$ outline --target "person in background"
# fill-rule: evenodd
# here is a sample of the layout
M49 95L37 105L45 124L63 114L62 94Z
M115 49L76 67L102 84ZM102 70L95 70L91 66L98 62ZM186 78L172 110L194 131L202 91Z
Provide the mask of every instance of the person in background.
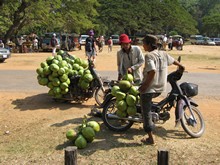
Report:
M166 51L166 48L168 39L166 33L163 38L163 50Z
M151 144L155 144L152 131L154 130L155 126L153 122L152 121L151 110L152 98L154 98L160 95L166 88L167 76L167 72L168 66L173 64L179 66L184 72L184 66L181 64L167 53L164 51L157 50L157 37L153 35L146 35L143 40L143 44L144 50L148 52L145 56L145 64L143 72L143 76L144 76L143 80L139 88L140 96L140 101L143 119L143 124L144 130L148 135L148 137L141 140L144 143Z
M98 48L99 53L101 49L101 47L100 36L99 38L98 36L95 40L96 44Z
M7 45L6 43L7 47L7 50L8 48L11 53L13 49L13 48L15 45L15 43L14 43L12 38L11 38L7 41Z
M177 50L183 50L183 41L182 37L180 37L178 43L179 41L179 49Z
M57 44L58 46L58 41L56 37L56 35L54 32L50 42L52 49L52 55L55 56L56 52Z
M96 42L94 36L94 31L92 30L90 30L88 35L90 36L87 38L86 37L85 50L86 55L88 58L89 59L94 62L95 62L95 58L97 55L97 49Z
M38 45L38 40L39 39L35 38L33 40L33 48L34 52L38 52L38 48L39 50Z
M171 50L173 49L173 41L172 36L169 36L168 41L168 49Z
M24 51L23 44L25 41L23 37L22 36L17 38L18 42L19 53L23 53Z
M126 73L129 73L133 75L134 79L134 83L139 84L141 81L142 80L141 67L144 63L144 57L142 52L139 46L137 46L131 45L131 41L127 35L125 34L121 34L119 38L119 41L121 45L121 51L120 49L117 53L117 57L118 75L118 80L121 80Z
M159 37L161 38L158 38L158 44L157 42L158 50L163 50L163 37Z
M0 48L4 48L4 44L2 40L0 40Z
M72 48L73 50L75 46L73 40L71 39L73 38L69 36L67 41L68 43L68 51L72 50Z
M36 38L38 38L38 37L33 31L28 37L30 41L32 41Z
M102 52L103 50L103 48L105 44L104 36L100 36L99 41L100 43L100 47L99 52Z
M82 50L82 42L81 37L78 38L79 44L79 50Z
M108 42L107 40L108 48L108 52L111 52L112 50L113 44L112 37L109 37Z

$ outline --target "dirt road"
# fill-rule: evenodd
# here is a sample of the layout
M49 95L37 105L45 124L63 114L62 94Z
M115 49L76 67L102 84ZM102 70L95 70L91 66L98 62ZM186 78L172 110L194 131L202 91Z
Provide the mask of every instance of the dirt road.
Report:
M12 54L12 58L8 59L5 63L0 63L0 75L1 79L0 88L0 102L1 106L0 113L0 164L4 165L19 164L38 165L53 164L60 165L64 163L64 148L70 145L65 138L65 133L67 129L76 127L80 124L84 115L89 113L91 108L94 104L93 98L81 105L73 103L64 104L54 102L46 93L48 88L37 85L35 69L52 53L44 53ZM174 128L174 111L171 112L171 119L163 125L157 125L155 132L155 137L157 142L157 146L146 146L140 143L140 140L144 134L141 124L135 124L131 129L124 133L117 133L109 131L102 123L99 118L92 118L101 124L101 131L97 136L94 142L90 144L86 149L78 151L78 163L81 164L141 164L156 164L157 150L163 148L169 150L170 156L170 164L211 164L215 165L220 164L220 140L219 136L220 132L220 114L219 110L220 104L219 86L220 70L220 47L196 46L185 46L183 51L172 50L170 53L175 57L182 55L182 61L187 69L184 81L196 82L200 87L200 94L193 99L197 102L206 122L206 132L201 138L193 139L186 135L182 128ZM101 74L115 77L116 63L116 52L120 47L114 47L113 52L108 53L106 48L103 52L98 54L97 61L97 69ZM83 51L69 52L81 58L85 58ZM170 71L176 68L170 66Z

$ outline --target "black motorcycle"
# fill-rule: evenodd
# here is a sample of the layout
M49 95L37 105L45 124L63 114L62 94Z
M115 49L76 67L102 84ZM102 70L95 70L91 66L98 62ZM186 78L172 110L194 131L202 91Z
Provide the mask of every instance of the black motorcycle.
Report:
M101 77L97 72L94 67L94 63L89 59L88 60L88 68L93 76L93 78L92 83L91 81L88 89L82 89L79 85L80 75L76 75L71 77L70 79L69 92L63 96L64 97L57 99L58 98L53 98L57 101L74 101L80 103L84 102L93 97L94 97L97 104L100 105L102 104L104 100L105 92L106 91L108 87L109 81L101 78ZM62 58L67 58L74 59L74 57L69 54L66 51L63 55L62 53Z
M193 101L192 97L198 95L198 85L192 83L184 82L179 85L177 81L181 79L183 72L180 68L173 72L168 75L167 80L171 86L171 90L166 97L159 102L152 102L152 119L154 123L165 123L171 117L169 112L173 106L175 108L176 124L177 125L180 123L185 132L192 137L197 138L202 136L205 130L205 124L202 115L198 109L198 104ZM116 98L109 92L106 96L102 106L103 107L102 116L104 123L110 130L117 131L125 131L131 127L134 122L143 122L141 111L141 108L139 104L136 105L137 111L136 116L128 116L121 118L116 115L117 108L116 107ZM180 57L179 60L180 62Z

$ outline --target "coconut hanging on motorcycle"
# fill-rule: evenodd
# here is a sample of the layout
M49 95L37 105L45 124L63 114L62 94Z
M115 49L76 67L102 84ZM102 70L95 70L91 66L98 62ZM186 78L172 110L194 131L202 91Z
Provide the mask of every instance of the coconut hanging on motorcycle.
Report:
M47 86L49 89L48 94L53 97L57 101L71 101L82 102L86 101L91 98L95 95L95 100L96 100L99 105L102 101L96 95L100 94L96 91L103 87L102 79L98 75L94 69L93 63L90 61L84 60L75 56L69 54L65 51L61 50L56 54L58 55L48 57L45 62L41 63L39 68L35 69L38 74L37 78L40 85ZM98 91L102 93L102 90Z
M116 109L117 107L116 115L120 117L134 116L137 112L137 109L135 105L139 102L140 98L138 94L139 94L138 88L133 85L132 86L133 81L133 77L131 74L127 73L127 74L123 76L123 79L119 81L118 85L114 85L111 90L111 94L116 97Z
M194 138L197 138L202 136L205 130L205 123L202 115L198 108L199 105L191 99L198 94L198 85L191 83L184 83L179 84L178 81L181 80L184 70L183 68L177 68L177 70L170 73L167 77L167 82L171 85L171 89L165 98L158 102L152 102L151 107L151 115L153 123L163 123L170 119L170 113L172 109L175 109L176 122L180 123L185 132L190 136ZM112 89L111 94L107 95L103 105L102 118L104 123L110 130L117 131L126 131L132 126L134 122L143 122L142 114L140 110L140 106L137 101L135 105L137 111L134 117L128 115L134 114L135 110L130 110L128 107L133 105L135 99L132 97L128 97L129 93L128 91L131 91L132 85L126 84L125 82L121 83L126 85L120 85L119 81L119 86L115 85ZM129 92L137 98L140 95L132 93L136 90ZM125 79L121 81L126 81Z

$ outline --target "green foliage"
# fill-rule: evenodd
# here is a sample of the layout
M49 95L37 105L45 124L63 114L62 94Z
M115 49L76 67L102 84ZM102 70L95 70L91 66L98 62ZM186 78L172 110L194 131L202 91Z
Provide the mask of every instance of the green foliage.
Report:
M9 1L4 1L2 7L1 5L0 22L1 28L0 35L4 36L5 40L9 39L11 36L19 34L29 34L33 31L38 34L42 34L46 32L56 31L61 32L75 32L79 33L95 26L94 21L95 17L99 14L96 12L96 8L100 4L95 0L80 0L76 1L70 0L55 0L51 1L39 0L22 0L20 1L14 0Z
M103 0L99 0L100 4L102 4L98 10L100 14L102 22L107 26L108 32L109 34L116 33L120 33L124 32L130 35L135 35L133 34L142 32L147 33L152 33L156 34L165 33L174 30L182 34L185 34L191 32L197 32L195 27L197 23L193 19L191 15L181 6L179 4L177 0L166 0L162 1L158 0L144 1L146 0L132 1L127 0L123 1Z
M169 34L169 36L177 35L179 34L175 31L170 31Z
M220 34L220 4L219 4L217 5L216 5L214 9L211 10L209 14L203 17L203 32L207 34L209 36L215 36L216 34Z
M197 22L198 24L197 28L200 33L205 35L216 36L220 33L219 27L217 21L218 21L218 17L219 9L218 12L216 11L220 3L220 0L179 0L180 4L189 12Z
M2 1L0 8L0 36L3 36L5 40L20 34L29 34L33 31L39 35L49 32L56 31L56 32L83 33L92 28L95 29L96 35L107 35L125 33L133 36L138 33L141 34L151 33L156 34L168 33L175 30L178 34L185 35L198 33L197 26L200 32L214 35L219 33L218 17L220 0L148 0L150 1L142 0L78 0L55 0L51 1L41 0L12 0L8 1Z

